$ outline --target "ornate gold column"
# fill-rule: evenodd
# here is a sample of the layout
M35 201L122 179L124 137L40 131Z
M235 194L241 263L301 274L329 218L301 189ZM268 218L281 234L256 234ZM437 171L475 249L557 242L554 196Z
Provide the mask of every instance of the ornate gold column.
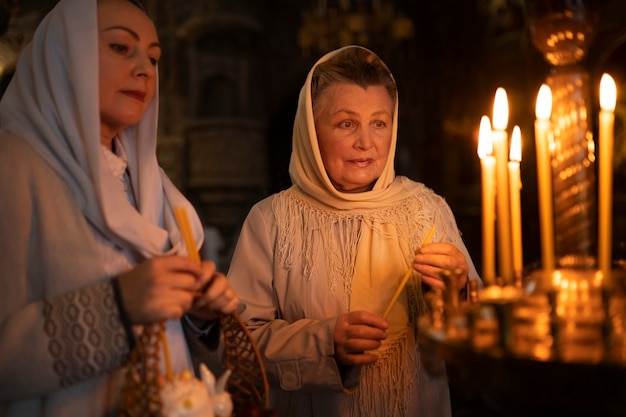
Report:
M595 266L596 232L596 207L595 152L590 119L591 112L589 74L581 64L592 38L595 13L587 6L585 1L551 0L529 0L530 31L534 45L542 52L545 60L553 66L545 82L551 87L553 98L551 121L552 128L551 155L555 235L555 259L559 267L587 268Z

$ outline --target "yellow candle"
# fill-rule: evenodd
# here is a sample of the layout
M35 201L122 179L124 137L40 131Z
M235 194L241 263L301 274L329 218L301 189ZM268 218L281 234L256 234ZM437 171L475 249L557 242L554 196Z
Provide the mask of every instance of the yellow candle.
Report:
M611 245L612 235L611 231L612 223L612 198L613 178L614 112L616 101L616 86L612 77L606 73L601 77L600 88L600 103L601 109L599 117L599 202L598 212L599 231L598 238L598 266L602 272L605 285L611 286L612 252Z
M512 241L513 261L513 270L516 281L521 282L523 271L522 229L521 224L521 204L520 200L521 180L520 168L521 156L521 131L519 126L514 126L512 133L508 166L509 170L510 192L511 220Z
M552 107L552 94L548 85L544 84L539 89L536 105L535 137L536 147L540 226L542 264L545 275L546 283L548 283L555 266L554 235L551 164L549 150L549 141L550 119Z
M201 263L201 259L197 250L192 231L189 218L185 207L175 207L174 210L175 216L185 245L188 253L188 256L197 263Z
M167 337L165 331L165 325L163 321L159 325L160 327L159 332L159 336L161 344L163 351L163 359L164 357L166 376L168 381L173 381L173 373Z
M387 317L396 301L397 301L413 272L412 264L405 274L387 306L386 310L383 314L383 318L387 318ZM436 228L434 224L421 245L424 246L428 244L434 235Z
M506 284L512 283L512 259L509 191L507 166L508 158L508 138L506 130L508 122L508 104L506 91L501 87L496 90L493 113L493 130L492 135L496 161L496 205L497 243L498 263L500 276Z
M482 279L488 285L492 285L495 283L496 273L495 267L496 263L495 258L495 162L495 157L492 155L493 149L491 126L488 116L483 116L480 122L478 146L477 151L481 164L482 216Z

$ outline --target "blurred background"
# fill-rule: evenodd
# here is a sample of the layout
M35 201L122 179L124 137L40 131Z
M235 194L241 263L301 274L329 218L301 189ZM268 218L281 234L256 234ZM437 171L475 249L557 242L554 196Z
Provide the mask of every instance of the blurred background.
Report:
M592 164L584 179L594 180L594 143L597 133L599 82L602 74L609 71L618 86L615 126L613 220L613 259L626 259L626 55L626 0L309 0L143 0L158 29L163 51L160 67L160 134L157 148L161 165L197 208L207 229L203 257L216 260L220 269L226 271L243 220L253 204L268 195L291 186L288 173L293 120L299 93L309 69L325 52L347 44L360 44L376 51L391 68L399 87L399 136L396 172L424 183L446 198L453 210L477 269L481 271L481 192L480 163L476 150L481 115L492 117L494 95L498 86L506 89L509 102L509 133L516 124L522 131L521 193L524 264L530 269L539 265L540 249L534 129L536 95L541 84L548 80L566 92L560 93L566 112L576 113L570 135L577 144L587 143L586 152L578 161ZM29 40L38 22L57 2L53 0L0 0L0 93L10 79L20 51ZM496 416L492 408L465 391L452 387L454 416ZM575 250L594 251L594 234L583 238L557 236L557 250L572 243ZM595 205L588 205L588 211L568 224L584 224L586 229L595 231ZM594 201L596 191L592 185L587 201ZM555 170L555 176L567 171L567 166ZM573 178L575 187L583 182Z
M626 112L626 57L626 2L622 0L445 0L430 1L390 0L143 0L156 24L164 51L160 65L160 115L159 161L174 181L195 204L208 231L203 255L217 260L221 269L227 269L239 228L252 203L289 186L288 166L291 148L291 132L298 95L310 66L326 52L344 44L359 43L377 52L390 67L399 85L400 117L396 172L424 183L446 198L453 210L469 250L479 271L481 267L480 163L476 152L479 121L483 114L491 117L495 90L504 86L509 98L509 134L514 124L520 126L522 134L522 222L525 265L536 265L540 253L533 123L536 95L541 84L560 66L585 75L585 107L589 112L588 134L597 136L598 89L601 74L609 70L618 85L614 163L614 257L621 258L626 251L626 232L623 219L626 146L623 129ZM11 76L17 56L43 15L57 3L51 0L0 0L0 85L3 89ZM552 15L574 28L574 41L563 47L578 55L573 62L560 62L545 46L559 49L558 39L549 40L555 23L545 22ZM561 41L571 40L566 30Z

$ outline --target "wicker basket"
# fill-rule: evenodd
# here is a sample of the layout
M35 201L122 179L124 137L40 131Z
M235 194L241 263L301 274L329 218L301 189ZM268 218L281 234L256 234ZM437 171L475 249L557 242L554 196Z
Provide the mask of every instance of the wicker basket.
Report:
M223 354L223 366L232 372L228 382L228 389L232 397L235 412L246 403L255 403L267 409L269 404L268 392L269 387L264 365L255 342L242 320L236 313L220 316L224 347ZM126 417L162 417L162 406L160 396L160 381L165 377L161 374L160 365L162 349L160 348L164 332L164 322L144 327L129 357L125 385L122 395L122 409L119 416Z
M232 373L228 381L228 388L233 400L235 410L247 403L252 402L262 405L266 410L269 406L269 387L264 365L255 342L245 325L237 314L233 313L229 315L222 315L220 319L223 336L224 348L223 357L224 365L227 369L231 369Z
M134 347L129 356L125 384L122 394L122 400L120 416L125 417L161 417L162 406L160 396L160 347L161 336L164 331L164 322L145 326L137 339Z

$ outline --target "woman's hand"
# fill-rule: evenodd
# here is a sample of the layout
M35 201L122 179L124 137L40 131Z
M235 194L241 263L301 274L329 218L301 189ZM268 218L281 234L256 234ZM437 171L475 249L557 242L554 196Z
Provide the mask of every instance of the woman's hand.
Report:
M235 311L239 303L239 298L223 273L217 272L214 262L208 261L202 263L204 274L202 280L203 284L200 289L196 294L197 297L194 302L189 314L199 319L206 320L210 320L216 318L217 313L222 313L227 314Z
M468 268L467 261L463 253L456 247L449 243L441 242L443 243L430 243L416 250L413 264L413 268L422 275L422 282L431 287L445 289L445 285L439 275L442 270L446 270L453 271L457 269L463 271L457 283L457 291L464 288L468 279Z
M387 336L386 331L388 327L388 322L380 316L364 311L356 311L339 316L336 322L334 331L335 359L339 365L352 366L363 365L376 362L378 358L375 354L365 353L365 351L376 349Z
M215 280L217 284L214 290L212 284L202 291L200 296L196 299L200 290L215 277L215 265L211 262L203 262L201 266L187 257L181 256L163 256L146 260L131 270L119 276L118 281L125 309L132 324L146 324L168 319L179 319L194 306L203 309L215 308L219 310L231 308L225 299L236 297L233 292L230 298L224 294L230 287L221 281L226 279L223 275Z

